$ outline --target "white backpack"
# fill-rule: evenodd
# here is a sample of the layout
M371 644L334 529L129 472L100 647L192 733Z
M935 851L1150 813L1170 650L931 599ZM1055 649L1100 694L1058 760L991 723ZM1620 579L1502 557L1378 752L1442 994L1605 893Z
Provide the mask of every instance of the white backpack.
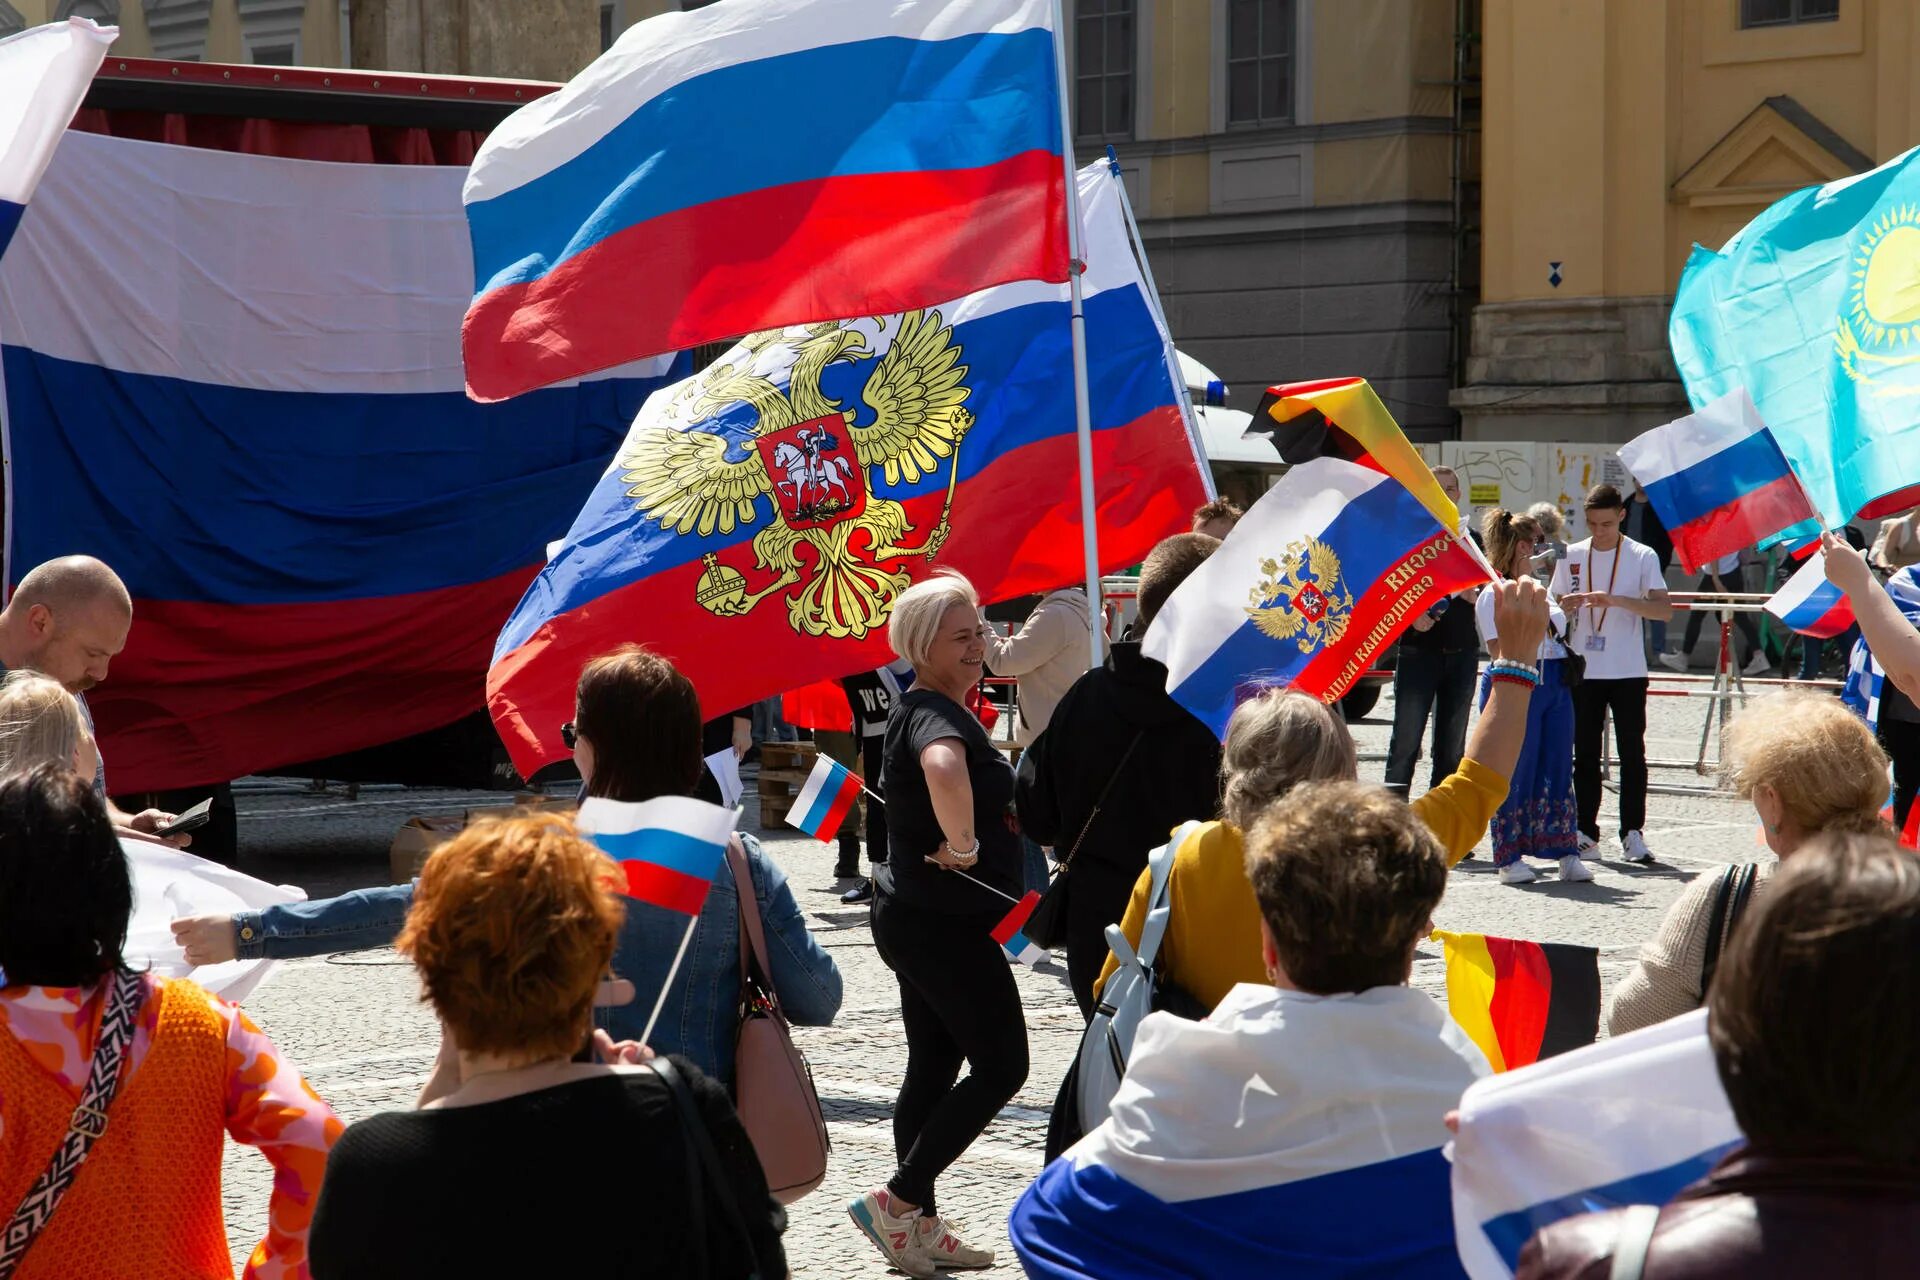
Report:
M1105 1120L1122 1080L1140 1022L1152 1010L1155 990L1154 961L1167 927L1170 911L1170 877L1177 849L1201 823L1190 821L1175 831L1169 842L1148 855L1149 885L1148 908L1137 952L1117 924L1108 926L1105 934L1119 967L1107 981L1079 1048L1075 1108L1082 1133L1090 1133Z

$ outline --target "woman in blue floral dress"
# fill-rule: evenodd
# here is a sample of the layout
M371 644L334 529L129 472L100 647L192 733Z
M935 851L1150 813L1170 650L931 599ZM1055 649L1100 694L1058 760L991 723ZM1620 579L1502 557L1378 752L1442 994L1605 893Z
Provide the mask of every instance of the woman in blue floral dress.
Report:
M1594 875L1577 854L1576 807L1572 783L1574 712L1567 680L1566 620L1558 605L1552 607L1550 631L1534 655L1502 655L1494 631L1493 592L1485 591L1475 609L1480 634L1492 657L1538 662L1542 682L1530 700L1526 738L1511 778L1509 794L1491 823L1495 865L1503 884L1526 884L1538 878L1526 858L1557 860L1562 881L1589 881ZM1503 579L1528 575L1540 527L1529 515L1495 508L1485 513L1482 529L1489 561ZM1491 685L1483 674L1480 700L1483 708Z

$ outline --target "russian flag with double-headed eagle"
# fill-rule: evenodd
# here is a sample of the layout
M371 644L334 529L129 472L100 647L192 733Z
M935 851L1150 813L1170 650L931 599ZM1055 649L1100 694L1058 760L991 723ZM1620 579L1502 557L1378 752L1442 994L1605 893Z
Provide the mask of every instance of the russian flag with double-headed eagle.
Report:
M495 400L649 355L787 324L908 311L1016 279L1067 280L1065 158L1051 0L759 0L662 15L637 24L561 92L524 107L495 130L474 159L465 194L472 235L476 290L463 330L470 394Z
M774 330L747 337L695 377L651 396L617 456L499 636L487 685L490 711L523 774L566 754L557 730L572 715L576 677L585 661L626 641L643 641L672 659L692 679L709 716L825 678L875 669L894 660L884 632L895 599L939 563L964 573L988 602L1059 587L1084 577L1069 307L1065 286L1037 282L1006 285L905 314ZM1156 318L1125 227L1118 178L1100 163L1082 170L1079 181L1088 255L1085 314L1097 528L1102 571L1137 564L1160 538L1184 530L1206 491L1172 363L1172 342Z
M1331 703L1343 695L1377 655L1435 601L1491 578L1482 558L1407 487L1388 474L1331 456L1296 465L1246 513L1217 551L1174 592L1144 637L1142 652L1167 665L1169 695L1222 735L1234 708L1250 691L1287 685Z

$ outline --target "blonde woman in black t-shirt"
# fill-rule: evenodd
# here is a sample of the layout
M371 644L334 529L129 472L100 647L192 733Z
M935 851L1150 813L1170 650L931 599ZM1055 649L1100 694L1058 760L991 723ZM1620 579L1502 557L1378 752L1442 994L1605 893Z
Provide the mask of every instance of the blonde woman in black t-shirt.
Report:
M1023 892L1021 840L1010 818L1014 772L965 705L968 693L980 680L988 633L974 588L959 575L943 571L900 595L888 626L892 647L914 668L914 681L890 712L883 755L884 793L888 803L889 859L876 869L872 927L877 951L899 982L909 1061L893 1119L898 1166L888 1182L851 1202L849 1214L890 1263L912 1277L932 1277L938 1268L991 1266L993 1253L967 1245L936 1209L934 1181L961 1157L1024 1082L1028 1067L1027 1030L1018 989L992 930Z

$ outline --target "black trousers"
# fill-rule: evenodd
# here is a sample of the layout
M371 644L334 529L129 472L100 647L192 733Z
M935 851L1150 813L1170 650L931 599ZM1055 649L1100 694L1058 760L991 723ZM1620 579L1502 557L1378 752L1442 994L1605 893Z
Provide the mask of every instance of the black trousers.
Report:
M871 863L886 862L888 854L888 831L885 802L877 802L870 796L863 799L868 858ZM881 785L881 768L884 751L884 734L875 734L862 737L860 743L862 770L867 787L877 795L884 795Z
M1437 787L1460 767L1478 675L1478 652L1410 648L1402 644L1394 676L1395 714L1385 775L1385 786L1405 800L1409 793L1429 715L1433 720L1430 787Z
M1084 1018L1090 1020L1094 1008L1093 987L1111 951L1105 938L1105 927L1122 922L1138 874L1128 875L1124 870L1090 862L1067 873L1071 879L1068 902L1066 939L1070 988Z
M1643 677L1628 679L1587 679L1575 689L1574 779L1580 830L1596 840L1599 836L1603 715L1610 711L1617 748L1620 835L1645 828L1648 773L1645 748L1648 680Z
M873 936L880 958L897 976L901 998L901 1017L908 1048L906 1075L895 1107L893 1129L898 1166L887 1188L904 1202L936 1214L935 1180L962 1156L1025 1082L1029 1066L1027 1032L1023 1007L1009 962L990 932L1004 913L945 915L919 909L888 894L879 894L872 909ZM969 1070L965 1079L959 1079L963 1063Z
M1879 741L1892 762L1894 786L1893 793L1894 825L1897 830L1904 830L1909 812L1920 790L1920 723L1892 719L1883 715L1878 727Z

